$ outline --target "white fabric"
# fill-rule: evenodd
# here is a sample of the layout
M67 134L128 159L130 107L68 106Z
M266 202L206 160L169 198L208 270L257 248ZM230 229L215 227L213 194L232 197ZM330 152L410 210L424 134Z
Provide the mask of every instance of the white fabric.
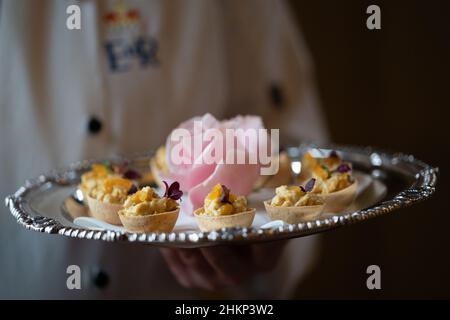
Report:
M283 1L126 1L126 8L138 10L140 21L126 28L115 28L103 21L105 15L117 1L78 1L82 15L82 31L68 30L66 26L66 8L75 1L47 0L36 1L4 0L0 4L0 197L4 198L28 178L77 160L143 151L158 147L173 127L192 116L209 112L220 118L238 114L254 113L262 115L268 127L281 128L281 135L287 140L293 137L324 141L326 136L314 91L310 58ZM170 298L203 297L204 293L181 288L169 272L157 249L142 246L75 240L27 231L16 224L4 207L0 216L0 298ZM238 291L248 297L284 297L311 263L315 244L313 237L291 241L277 270L255 281L260 287L248 286ZM138 37L157 42L157 54L149 64L141 65L141 56L131 53L129 58L120 61L128 70L112 72L105 48L112 41L120 41L116 50L135 49ZM66 290L66 268L70 263L81 266L83 278L82 290ZM110 275L110 284L104 290L93 287L88 274L97 268L105 270ZM283 90L284 106L280 109L273 108L268 91L274 82ZM92 114L102 121L103 127L98 135L87 135L86 124Z

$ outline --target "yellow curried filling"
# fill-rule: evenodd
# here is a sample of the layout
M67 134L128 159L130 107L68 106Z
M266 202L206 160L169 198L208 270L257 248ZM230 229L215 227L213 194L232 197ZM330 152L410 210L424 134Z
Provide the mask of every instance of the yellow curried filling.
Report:
M331 156L324 158L314 158L309 152L304 155L303 162L312 171L312 175L316 180L312 193L319 194L327 194L345 189L353 183L353 178L350 172L338 172L336 171L343 162L338 156Z
M117 204L122 204L127 197L129 191L133 185L132 181L127 179L115 177L110 177L102 180L99 180L97 184L89 193L90 196L98 200L106 203Z
M275 206L285 207L289 207L310 206L324 204L319 196L303 191L300 187L295 185L290 186L283 185L275 189L276 195L271 199L270 205Z
M91 190L95 188L105 179L111 177L120 177L110 171L109 171L107 167L101 164L94 164L91 166L91 170L85 173L81 177L81 181L80 188L85 192L90 193Z
M130 196L125 200L123 214L127 216L141 216L167 212L177 209L178 205L176 201L172 199L164 197L162 198L150 187L145 187Z
M314 174L312 175L316 178L316 182L312 191L312 193L319 194L326 194L342 190L349 186L353 183L353 179L350 174L351 173L345 172L347 173L333 173L330 178L324 179L321 177Z
M207 196L204 201L204 214L212 216L217 216L230 215L240 213L248 210L247 205L247 201L245 197L241 196L237 196L230 193L228 196L227 202L222 202L223 196L224 191L221 184L217 184Z

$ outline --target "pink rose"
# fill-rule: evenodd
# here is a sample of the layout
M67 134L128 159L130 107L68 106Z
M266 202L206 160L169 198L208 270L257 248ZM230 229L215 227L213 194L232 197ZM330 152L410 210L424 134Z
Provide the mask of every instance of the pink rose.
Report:
M260 116L238 116L229 120L219 121L210 114L206 114L201 117L195 117L180 124L169 136L166 143L166 155L169 171L167 175L160 175L160 179L170 182L179 181L182 190L188 194L188 201L183 203L183 209L190 214L196 209L202 206L204 199L214 186L219 183L226 185L234 194L247 196L251 191L259 175L260 164L248 160L253 156L257 157L259 140L255 137L231 136L227 139L227 129L255 129L256 135L259 129L265 129ZM246 158L245 164L237 164L237 153ZM191 139L181 139L181 134ZM231 164L228 160L234 159ZM220 139L214 138L221 135Z

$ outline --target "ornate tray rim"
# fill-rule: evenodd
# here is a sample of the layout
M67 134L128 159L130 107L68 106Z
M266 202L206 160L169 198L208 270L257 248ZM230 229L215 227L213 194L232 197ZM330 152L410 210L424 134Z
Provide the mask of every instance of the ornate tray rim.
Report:
M135 233L106 230L96 230L74 227L66 227L52 218L29 214L24 207L27 201L25 195L48 183L63 185L69 184L70 179L77 171L84 170L98 160L86 160L75 162L65 168L53 170L36 178L27 180L14 194L5 197L5 205L9 208L17 223L30 230L52 234L58 234L75 238L100 240L112 242L116 241L145 243L163 246L174 246L185 247L203 245L231 244L236 242L254 242L266 240L276 240L310 235L376 217L427 199L433 195L436 189L439 169L423 162L411 155L400 153L389 153L370 147L361 147L331 144L325 145L308 144L292 147L297 152L311 148L324 148L369 156L374 167L383 165L378 160L388 161L392 165L409 171L414 177L414 183L408 188L395 195L392 199L385 200L374 206L354 212L297 224L288 224L275 229L235 228L229 228L208 232ZM151 156L151 153L133 155L132 157L118 156L112 159L116 160Z

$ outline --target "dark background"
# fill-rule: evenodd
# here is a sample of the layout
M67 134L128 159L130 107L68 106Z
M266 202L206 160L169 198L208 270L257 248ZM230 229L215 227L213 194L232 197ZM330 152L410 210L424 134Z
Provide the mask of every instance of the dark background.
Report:
M431 165L440 167L438 190L432 199L391 215L368 221L364 223L323 234L323 251L318 266L298 290L297 297L302 298L450 298L450 279L449 234L450 220L446 194L450 193L447 167L449 128L447 110L450 105L449 86L450 29L449 24L450 7L448 1L348 1L291 1L292 7L314 58L319 91L333 140L339 143L376 146L389 150L410 153ZM375 3L381 7L381 30L367 30L366 25L366 7ZM367 290L366 285L366 267L375 263L381 267L381 290Z

